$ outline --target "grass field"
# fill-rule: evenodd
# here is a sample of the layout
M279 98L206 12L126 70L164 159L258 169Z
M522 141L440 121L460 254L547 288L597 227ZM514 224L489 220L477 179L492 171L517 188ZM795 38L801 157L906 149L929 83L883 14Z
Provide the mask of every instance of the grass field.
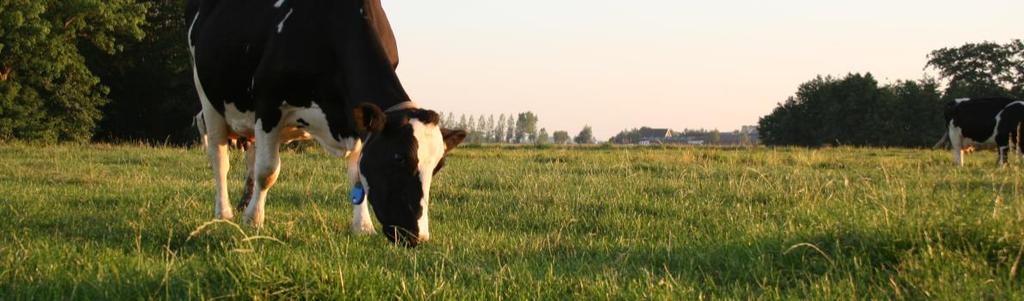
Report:
M33 147L25 145L0 146L0 299L366 299L680 299L715 298L912 299L1003 300L1024 298L1020 267L1024 248L1024 190L1020 163L996 170L994 153L970 155L967 168L954 169L946 152L882 149L546 148L479 147L456 150L435 182L431 219L432 241L416 249L393 248L382 236L354 236L347 233L351 215L342 162L319 152L285 153L282 177L268 199L268 225L260 231L227 223L214 223L193 233L212 217L213 183L201 150L107 145ZM232 199L240 194L241 155L234 153Z

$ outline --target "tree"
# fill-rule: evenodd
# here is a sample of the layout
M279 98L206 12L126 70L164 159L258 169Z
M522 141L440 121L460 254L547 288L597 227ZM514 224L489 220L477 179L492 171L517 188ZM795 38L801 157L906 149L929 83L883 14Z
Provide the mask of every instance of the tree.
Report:
M442 125L446 127L450 127L457 126L457 124L454 116L453 113L449 112L445 115L445 117L442 122Z
M140 0L150 4L144 29L147 34L143 40L126 42L123 51L113 55L87 48L85 54L89 66L110 89L110 102L102 108L103 114L95 139L105 141L144 141L154 143L188 144L196 141L197 132L192 124L193 118L201 109L193 84L190 55L183 45L187 45L186 37L187 25L185 21L183 0Z
M93 47L110 55L121 51L123 40L140 39L144 36L143 27L148 5L129 0L79 0L75 1L57 0L7 0L0 2L0 88L0 140L18 139L44 141L86 141L91 138L101 116L100 107L107 102L108 89L100 84L100 79L88 68L80 47Z
M506 119L505 114L501 114L497 123L494 127L494 135L493 133L495 143L504 143L505 139Z
M651 129L647 127L643 127L638 129L636 128L622 131L615 136L610 139L609 138L609 142L619 144L629 144L638 143L642 138L642 132L646 131Z
M939 70L940 79L948 80L949 84L945 94L947 99L966 97L999 96L1024 97L1024 41L1018 39L1003 45L991 42L969 43L957 48L945 48L933 51L929 56L929 60L926 66Z
M484 126L485 135L484 139L486 143L491 143L495 140L494 139L493 133L494 135L495 120L493 114L492 114L490 115L489 115Z
M593 136L592 128L587 124L581 131L574 139L575 144L592 144L596 142Z
M557 131L553 133L553 140L555 144L560 144L558 145L566 144L570 141L570 137L567 131Z
M779 105L773 112L759 120L759 130L762 141L767 145L784 145L817 146L832 145L929 147L943 132L943 106L937 84L934 80L926 79L919 81L901 81L894 84L880 87L871 75L850 74L844 78L820 77L802 84L795 95Z
M505 136L509 143L514 143L512 144L518 143L515 138L517 137L516 132L516 120L511 117L511 114L507 120L507 132Z
M536 139L535 140L536 144L543 145L550 143L550 138L548 133L546 129L542 128L539 133Z
M532 141L536 138L538 118L534 113L528 111L523 113L518 114L516 125L516 133L515 138L518 143L524 143Z
M751 138L749 133L745 131L741 132L740 133L739 140L739 144L744 146L749 145L752 143Z
M716 129L716 130L711 131L709 137L709 141L708 141L710 145L717 145L721 143L721 136L720 132Z

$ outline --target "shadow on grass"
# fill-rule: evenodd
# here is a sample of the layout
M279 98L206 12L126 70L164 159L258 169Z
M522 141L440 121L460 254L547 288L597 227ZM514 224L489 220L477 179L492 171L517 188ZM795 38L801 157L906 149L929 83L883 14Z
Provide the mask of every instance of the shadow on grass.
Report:
M704 295L739 290L757 294L810 297L809 293L815 282L824 279L834 283L846 280L858 286L857 290L887 297L929 298L927 293L917 289L913 283L899 275L906 259L924 256L934 248L984 257L984 264L992 274L1009 271L1015 263L1014 258L1021 243L1007 241L982 230L948 226L941 226L933 229L913 232L903 231L896 233L876 230L854 230L823 233L805 237L768 237L752 240L701 243L668 247L636 246L625 245L586 247L567 245L554 245L532 256L548 257L555 263L561 278L585 278L611 271L624 275L640 276L650 274L682 279L689 283L699 283ZM892 289L893 285L900 285L899 296Z

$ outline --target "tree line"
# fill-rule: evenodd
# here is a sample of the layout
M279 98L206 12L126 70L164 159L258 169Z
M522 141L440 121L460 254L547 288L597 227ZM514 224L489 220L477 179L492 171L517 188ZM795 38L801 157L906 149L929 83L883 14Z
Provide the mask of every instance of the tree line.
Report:
M562 145L567 144L588 144L595 143L591 126L586 126L574 137L570 137L569 132L561 130L551 133L545 128L538 128L539 118L535 113L529 111L516 114L500 114L496 119L494 114L484 115L469 115L461 114L456 118L452 112L442 113L442 126L462 129L467 131L466 143L475 144L537 144L541 145L552 144Z
M761 118L758 125L762 143L769 145L825 146L834 145L910 147L926 147L934 145L945 133L944 107L949 101L967 97L1008 97L1020 99L1024 96L1024 44L1020 39L1004 44L989 42L971 43L955 48L943 48L929 53L926 67L938 70L939 79L904 80L882 85L870 74L849 74L843 77L820 76L800 85L794 95L778 105L771 114Z

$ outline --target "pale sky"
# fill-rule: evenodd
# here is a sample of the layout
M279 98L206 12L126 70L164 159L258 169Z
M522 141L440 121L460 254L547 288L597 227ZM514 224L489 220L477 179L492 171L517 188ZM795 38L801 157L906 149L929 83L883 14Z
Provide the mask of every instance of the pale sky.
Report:
M540 116L540 125L550 131L566 130L575 136L585 123L593 126L596 136L603 141L623 129L644 126L678 129L703 128L729 131L752 124L794 93L798 85L819 75L844 75L850 72L871 72L883 83L901 79L919 79L932 71L923 69L930 50L989 40L1001 43L1024 36L1024 0L919 0L801 1L565 0L383 0L398 39L401 62L398 72L407 90L422 106L441 111L479 115L533 111Z

